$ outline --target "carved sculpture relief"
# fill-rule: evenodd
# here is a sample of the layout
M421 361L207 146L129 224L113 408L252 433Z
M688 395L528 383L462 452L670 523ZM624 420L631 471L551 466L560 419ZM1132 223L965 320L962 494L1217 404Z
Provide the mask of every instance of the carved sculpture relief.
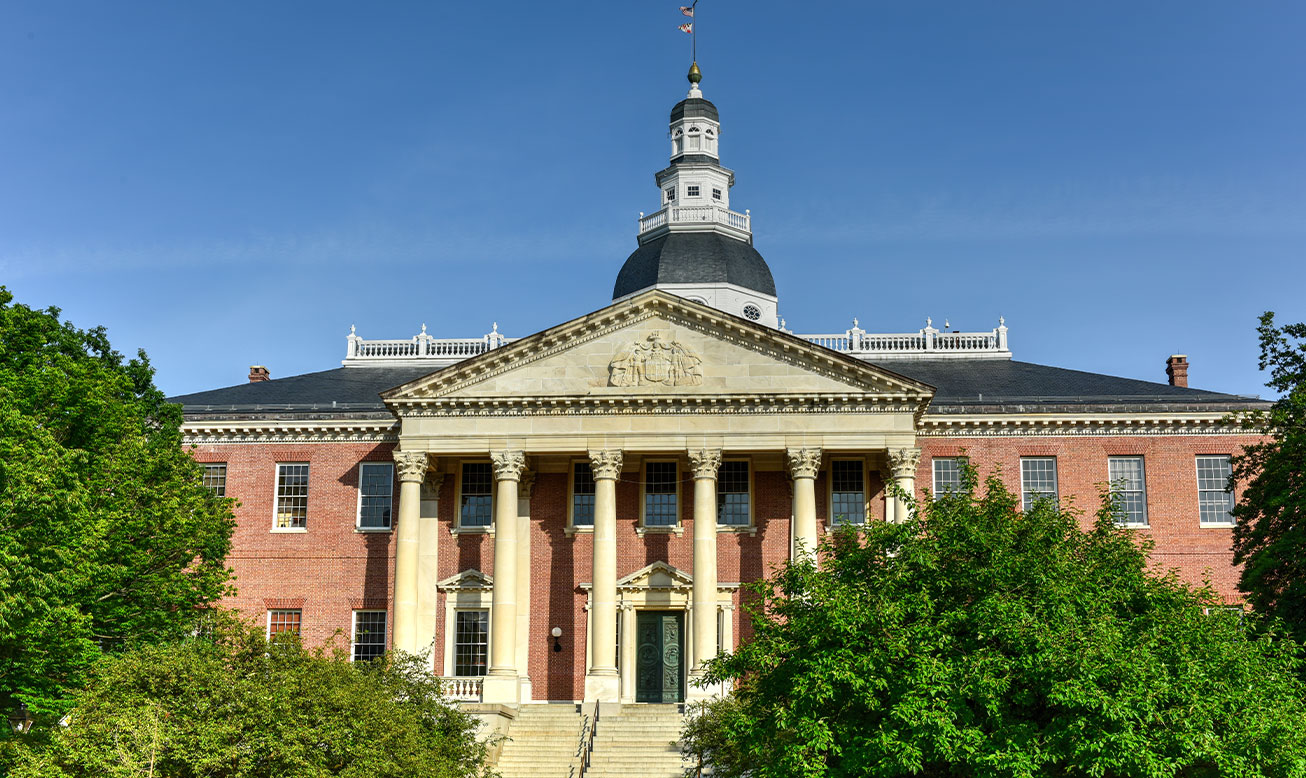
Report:
M623 452L617 448L607 450L592 450L588 452L590 460L592 475L595 480L605 479L614 480L620 478L623 461Z
M787 448L786 455L788 468L791 478L815 478L820 468L822 457L822 448Z
M520 451L507 450L491 453L492 466L497 480L520 480L522 472L526 469L524 453Z
M695 479L701 478L716 479L722 459L722 451L718 449L689 450L688 455Z
M427 475L428 461L427 454L423 452L413 452L395 451L393 455L399 474L401 482L412 482L421 483Z
M921 455L920 449L914 448L898 448L889 451L889 459L892 472L895 478L911 478L915 476Z
M629 387L650 385L673 386L698 386L703 384L702 360L687 347L677 341L665 341L662 333L654 331L642 342L637 342L617 354L609 364L609 386Z

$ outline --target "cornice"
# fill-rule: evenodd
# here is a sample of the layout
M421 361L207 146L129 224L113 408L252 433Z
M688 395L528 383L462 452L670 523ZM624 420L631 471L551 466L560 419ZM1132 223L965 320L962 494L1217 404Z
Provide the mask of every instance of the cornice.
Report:
M190 445L233 443L261 444L327 442L397 442L399 438L399 424L395 419L370 421L351 420L310 422L300 421L276 421L189 422L182 425L183 444Z
M925 415L918 427L917 436L931 438L970 437L1031 437L1177 435L1251 435L1235 421L1230 421L1227 412L1214 413L1017 414Z
M682 414L720 413L726 414L851 413L916 413L920 407L915 397L906 396L814 393L785 395L695 395L615 394L592 396L462 398L419 398L392 402L392 407L401 418L422 417L488 417L636 415L677 413Z

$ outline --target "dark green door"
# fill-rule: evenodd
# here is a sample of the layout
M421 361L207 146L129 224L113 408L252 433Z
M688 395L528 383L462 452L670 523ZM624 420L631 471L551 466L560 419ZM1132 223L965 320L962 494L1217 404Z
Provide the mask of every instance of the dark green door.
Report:
M636 698L638 702L661 703L675 703L683 701L684 676L683 669L683 612L656 612L642 611L637 613L637 669Z

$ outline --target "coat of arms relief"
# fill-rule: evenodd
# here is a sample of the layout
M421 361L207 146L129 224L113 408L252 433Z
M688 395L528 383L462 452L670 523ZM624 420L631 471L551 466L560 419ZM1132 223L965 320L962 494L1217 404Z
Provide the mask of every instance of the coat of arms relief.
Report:
M664 334L656 331L648 335L645 340L636 342L618 353L609 364L609 386L628 387L651 385L670 386L700 386L703 382L702 359L678 341L665 339Z

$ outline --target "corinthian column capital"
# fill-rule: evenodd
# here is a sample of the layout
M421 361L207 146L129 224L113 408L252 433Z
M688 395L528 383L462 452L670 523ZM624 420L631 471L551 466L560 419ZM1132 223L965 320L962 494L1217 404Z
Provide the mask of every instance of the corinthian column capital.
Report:
M722 449L699 449L689 451L688 455L695 479L715 479L722 461Z
M786 453L787 464L791 478L815 478L820 467L823 453L821 448L787 448Z
M518 481L526 467L524 452L511 450L491 453L492 463L496 480L505 480Z
M619 479L623 462L623 452L618 449L607 449L605 450L590 450L589 454L592 477L597 480L603 479L614 480Z
M393 455L399 474L401 482L420 483L425 479L428 466L428 458L426 452L413 452L395 451Z
M915 476L921 455L920 448L898 448L889 450L889 462L894 478L910 478Z

